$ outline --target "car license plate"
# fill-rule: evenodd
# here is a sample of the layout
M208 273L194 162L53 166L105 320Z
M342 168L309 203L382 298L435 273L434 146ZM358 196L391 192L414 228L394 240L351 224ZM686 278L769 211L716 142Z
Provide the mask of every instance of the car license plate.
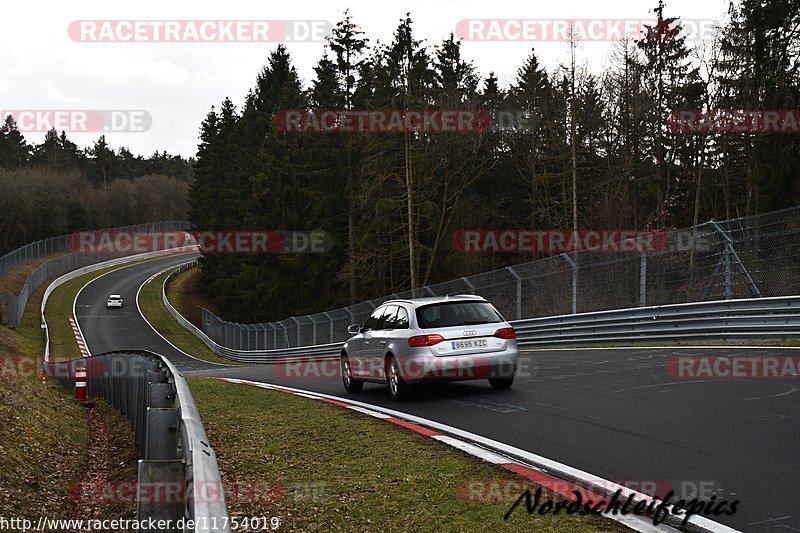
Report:
M485 339L472 339L474 340L451 341L452 345L452 349L459 349L480 348L488 346L488 341Z

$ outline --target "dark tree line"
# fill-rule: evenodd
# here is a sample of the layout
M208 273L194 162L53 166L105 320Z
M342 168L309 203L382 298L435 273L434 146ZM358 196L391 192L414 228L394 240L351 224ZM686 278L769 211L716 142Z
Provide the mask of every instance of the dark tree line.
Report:
M642 38L617 42L602 75L592 75L581 66L579 42L565 43L571 61L549 71L540 64L534 49L523 61L511 86L501 87L493 73L483 80L452 35L432 47L415 38L411 17L402 18L389 44L370 44L348 14L337 25L307 87L302 83L284 46L272 51L240 110L227 98L202 121L194 185L191 190L191 220L201 227L219 229L324 229L334 236L335 250L324 255L246 256L206 256L201 287L231 321L271 320L317 311L534 258L530 256L459 255L452 250L449 237L459 228L663 228L689 226L695 221L761 212L794 204L800 199L800 141L792 134L691 134L673 131L666 120L672 109L797 109L800 105L798 2L745 0L730 5L730 17L714 41L690 42L680 30L663 35L663 27L680 25L661 2L654 10L660 24L643 28ZM272 121L280 110L300 109L456 109L525 111L532 127L525 131L496 130L479 134L370 133L302 134L277 131Z
M115 149L108 145L103 135L89 148L81 149L63 133L50 130L41 144L29 144L18 129L13 116L8 115L0 128L0 254L36 240L80 230L128 225L168 219L185 219L188 211L188 190L193 177L194 160L158 151L147 158L133 154L126 148Z

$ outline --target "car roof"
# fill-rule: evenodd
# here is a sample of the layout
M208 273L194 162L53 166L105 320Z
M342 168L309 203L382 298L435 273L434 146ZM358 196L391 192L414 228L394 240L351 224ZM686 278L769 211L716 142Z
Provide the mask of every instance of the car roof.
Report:
M403 303L408 305L417 306L446 302L461 301L487 301L482 297L477 295L467 294L459 294L455 295L438 296L409 299L399 299L387 300L380 305Z
M121 298L121 295L116 294L113 294L109 295L109 298Z

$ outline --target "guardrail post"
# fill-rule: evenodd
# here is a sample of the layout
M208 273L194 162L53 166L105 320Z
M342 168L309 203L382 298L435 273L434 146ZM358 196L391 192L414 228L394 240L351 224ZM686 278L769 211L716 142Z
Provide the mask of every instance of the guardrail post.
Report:
M512 274L516 281L516 320L521 320L521 315L522 283L522 279L514 269L510 266L505 268Z
M569 264L572 271L572 289L571 314L577 314L577 266L573 259L567 254L563 253L559 255Z
M172 528L163 530L178 533L177 523L184 514L183 510L186 504L184 500L187 493L186 487L183 481L185 477L183 460L139 460L138 465L137 502L137 517L144 517L167 521L172 524Z
M178 432L179 413L177 408L156 408L148 407L146 413L146 422L147 428L143 455L145 460L177 460Z

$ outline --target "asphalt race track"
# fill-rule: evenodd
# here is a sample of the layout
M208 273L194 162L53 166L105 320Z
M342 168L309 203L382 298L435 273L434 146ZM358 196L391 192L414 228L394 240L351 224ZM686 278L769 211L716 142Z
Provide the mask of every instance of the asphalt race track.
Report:
M666 360L675 354L800 355L800 350L783 348L749 349L636 348L632 349L546 350L524 352L523 373L509 391L492 391L485 381L423 387L412 400L399 404L390 401L385 386L366 384L363 392L354 397L360 401L390 407L479 434L635 488L638 481L685 492L698 491L698 497L708 500L713 492L717 499L740 500L736 515L708 518L745 531L765 530L800 531L800 497L795 490L800 478L800 379L677 379L666 372ZM324 367L300 367L303 377L296 376L297 367L263 365L227 367L199 361L176 350L151 329L138 313L135 298L138 289L151 275L188 259L185 255L141 263L106 274L84 288L76 303L76 315L90 350L94 354L123 349L146 349L161 353L188 374L236 378L267 382L344 396L340 379ZM105 299L114 292L126 298L123 309L105 309Z

